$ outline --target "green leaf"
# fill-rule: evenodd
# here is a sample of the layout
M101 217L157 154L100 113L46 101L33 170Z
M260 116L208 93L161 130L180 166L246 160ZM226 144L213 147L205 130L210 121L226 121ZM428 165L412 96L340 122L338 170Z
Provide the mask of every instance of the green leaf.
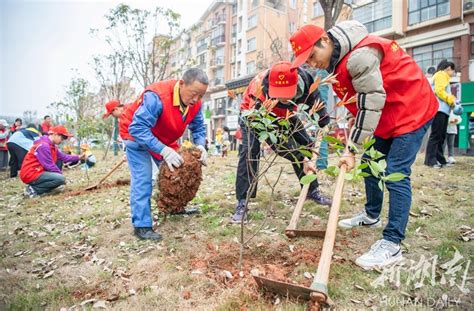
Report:
M381 172L385 172L385 170L387 166L387 164L385 160L381 160L377 163L378 165L381 170Z
M354 176L352 173L346 173L345 176L345 180L349 181L353 180Z
M367 163L361 163L357 168L361 170L362 170L368 167L370 165Z
M272 143L275 144L277 143L277 138L274 133L270 132L268 134Z
M372 146L375 142L376 141L375 138L372 138L371 140L363 144L363 149L366 150Z
M400 181L407 177L405 174L399 173L393 173L386 176L386 180L388 181L395 182Z
M329 166L328 168L323 171L328 175L336 177L339 173L339 167L335 166Z
M382 180L379 180L378 185L379 189L382 191L384 191L384 185Z
M312 152L306 149L302 148L300 148L299 151L301 153L306 157L308 157L310 160L312 157Z
M262 132L259 134L259 138L258 138L260 142L262 142L268 139L269 135L267 132Z
M309 184L315 180L317 179L317 175L313 174L309 175L307 175L303 176L300 180L300 183L304 185Z
M363 177L368 177L372 175L366 172L361 172L359 175Z
M332 136L328 136L330 135L326 136L325 135L324 139L326 142L334 144L343 145L342 141Z
M371 171L373 176L378 177L380 173L379 167L378 167L376 162L370 161L369 163L369 167Z

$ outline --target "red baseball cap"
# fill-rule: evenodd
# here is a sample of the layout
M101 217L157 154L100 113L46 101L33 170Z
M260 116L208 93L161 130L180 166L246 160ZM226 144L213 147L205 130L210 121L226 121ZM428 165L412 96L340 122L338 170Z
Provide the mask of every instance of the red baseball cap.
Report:
M296 69L291 69L291 62L286 61L282 61L272 65L269 75L269 98L293 98L296 94L298 82L298 74Z
M62 135L68 137L72 137L73 135L69 133L65 127L61 125L59 125L51 128L48 133L51 134L55 134Z
M122 105L119 103L121 102L114 100L111 101L105 104L105 107L107 111L104 115L103 113L102 119L103 117L104 119L108 117L112 114L113 110Z
M315 43L326 33L323 28L310 24L308 24L303 26L294 33L290 38L290 42L294 53L296 57L292 64L292 69L300 66L306 62L310 54Z

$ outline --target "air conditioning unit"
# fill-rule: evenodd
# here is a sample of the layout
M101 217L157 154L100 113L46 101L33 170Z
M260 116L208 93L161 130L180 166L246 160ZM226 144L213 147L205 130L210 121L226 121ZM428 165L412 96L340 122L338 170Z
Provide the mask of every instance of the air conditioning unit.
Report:
M474 0L466 0L464 1L463 10L465 11L469 11L474 9Z

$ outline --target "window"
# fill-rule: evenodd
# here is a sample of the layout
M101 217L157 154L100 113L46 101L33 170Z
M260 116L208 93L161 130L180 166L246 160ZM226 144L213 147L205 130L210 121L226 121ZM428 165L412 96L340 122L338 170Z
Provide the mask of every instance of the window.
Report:
M450 5L449 0L409 0L409 4L408 11L409 11L408 22L409 25L413 25L419 23L442 16L449 15L450 13Z
M237 63L237 76L240 76L241 74L241 63L239 60Z
M414 59L424 72L426 72L428 68L432 66L437 67L440 61L444 59L453 60L453 48L454 44L452 40L418 47L413 49L413 57Z
M313 18L321 16L325 15L324 14L324 12L320 3L318 2L320 1L317 1L313 2Z
M232 6L232 14L234 17L237 13L237 3L233 3Z
M259 0L251 0L252 6L252 8L256 8L259 4Z
M285 5L284 5L282 0L265 0L264 4L267 6L277 10L284 11L285 11Z
M369 32L375 32L384 29L391 28L392 24L392 0L380 0L357 8L353 12L353 18L358 21L364 24L367 28Z
M257 16L256 14L251 16L248 19L248 25L247 29L249 29L253 28L257 26Z
M237 49L237 53L240 54L241 54L241 50L242 42L240 38L238 41Z
M474 36L471 36L471 57L469 58L474 59Z
M255 37L248 40L247 41L247 52L251 52L256 50L256 38Z
M289 30L290 34L294 33L296 29L296 26L294 22L290 22L289 25Z
M254 61L249 61L251 62L247 62L247 72L246 72L247 74L251 74L255 72L256 70L256 62Z
M295 9L296 9L296 2L298 1L294 0L290 0L289 3L290 8Z
M242 16L239 17L238 26L238 31L239 33L242 32L242 25L243 21L242 20Z

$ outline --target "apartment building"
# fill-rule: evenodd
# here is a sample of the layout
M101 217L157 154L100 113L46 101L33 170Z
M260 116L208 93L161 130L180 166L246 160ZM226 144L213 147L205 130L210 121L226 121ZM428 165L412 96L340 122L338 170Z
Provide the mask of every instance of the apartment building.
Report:
M208 93L204 99L208 129L209 141L213 140L217 128L229 129L231 137L235 132L238 126L238 106L242 93L249 82L258 72L267 68L274 62L281 60L290 60L292 55L289 38L297 28L308 22L323 26L324 22L324 14L319 1L303 0L215 0L191 29L187 30L176 40L168 71L178 74L183 70L192 66L196 66L205 70L209 76L210 82ZM233 96L229 97L229 90Z

